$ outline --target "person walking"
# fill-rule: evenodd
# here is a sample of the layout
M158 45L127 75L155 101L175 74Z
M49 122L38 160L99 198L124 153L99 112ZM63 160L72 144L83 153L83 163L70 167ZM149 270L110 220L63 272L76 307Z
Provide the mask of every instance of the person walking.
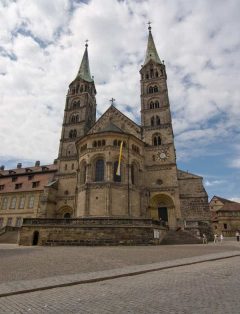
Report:
M203 241L203 244L207 244L208 243L207 238L205 233L204 232L202 237Z
M214 237L214 243L217 243L218 237L218 236L215 232Z
M220 239L221 244L222 243L224 238L222 233L221 232Z
M237 229L235 236L236 234L236 238L237 242L239 242L240 236L240 234L238 230Z

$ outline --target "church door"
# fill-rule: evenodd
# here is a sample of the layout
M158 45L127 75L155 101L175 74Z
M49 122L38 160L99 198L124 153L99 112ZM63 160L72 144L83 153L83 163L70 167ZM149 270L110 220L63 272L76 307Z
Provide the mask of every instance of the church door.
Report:
M158 215L159 219L161 219L163 221L168 222L168 212L167 207L159 207L158 210Z
M33 237L32 245L37 245L38 244L39 236L39 232L38 231L34 231L33 236Z

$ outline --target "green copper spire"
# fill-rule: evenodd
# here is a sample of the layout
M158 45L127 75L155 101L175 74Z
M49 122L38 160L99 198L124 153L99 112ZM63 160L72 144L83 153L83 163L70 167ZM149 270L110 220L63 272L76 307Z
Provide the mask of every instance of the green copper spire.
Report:
M86 40L85 49L85 50L80 67L76 78L80 78L86 81L90 82L94 81L93 80L91 76L89 64L88 53L88 43L87 45L88 40Z
M153 38L151 31L151 29L150 22L147 24L149 24L148 31L149 29L148 43L146 53L144 64L144 65L148 63L151 60L155 61L156 63L160 63L161 65L161 61L158 55Z

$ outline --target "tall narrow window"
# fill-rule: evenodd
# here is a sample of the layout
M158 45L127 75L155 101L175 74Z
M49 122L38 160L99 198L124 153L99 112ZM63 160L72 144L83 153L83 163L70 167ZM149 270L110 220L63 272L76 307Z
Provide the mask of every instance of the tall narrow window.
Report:
M154 126L155 122L154 119L155 121L154 117L151 117L151 126Z
M118 165L118 161L115 161L114 163L113 172L114 170L113 176L114 182L121 182L121 165L120 168L120 176L116 174L117 172Z
M29 201L28 207L31 208L35 207L34 206L34 196L30 196Z
M11 200L10 209L15 209L16 205L16 197L13 197Z
M160 120L159 116L156 116L156 125L160 125Z
M19 208L22 209L24 208L25 202L25 198L23 197L21 197L19 203Z
M133 168L135 168L133 163L132 165L131 163L131 181L134 186L135 182L135 169Z
M8 198L6 197L4 197L2 203L2 209L7 209L8 203Z
M104 181L104 160L100 159L99 158L96 162L95 171L95 181L100 182L100 181Z
M153 145L156 146L160 146L161 144L161 137L159 135L155 135L153 138Z

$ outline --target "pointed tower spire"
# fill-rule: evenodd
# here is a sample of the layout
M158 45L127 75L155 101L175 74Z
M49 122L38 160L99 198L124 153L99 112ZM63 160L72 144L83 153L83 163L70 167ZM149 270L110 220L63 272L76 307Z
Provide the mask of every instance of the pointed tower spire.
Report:
M85 49L85 50L80 67L77 75L75 79L80 78L88 82L93 82L93 80L91 76L89 64L88 53L88 40L86 40Z
M158 55L153 38L151 31L151 22L148 22L149 25L148 30L149 30L148 43L146 53L144 64L144 65L146 64L151 60L155 61L156 63L160 63L161 65L161 61Z

